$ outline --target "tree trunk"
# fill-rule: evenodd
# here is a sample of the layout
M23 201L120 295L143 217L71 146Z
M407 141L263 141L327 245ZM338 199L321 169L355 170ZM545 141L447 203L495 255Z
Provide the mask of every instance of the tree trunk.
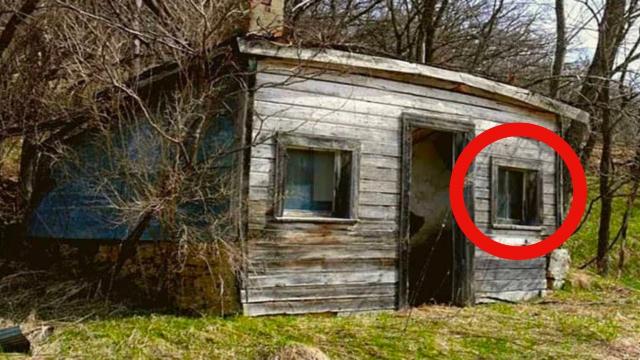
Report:
M419 62L424 64L431 63L433 59L433 48L435 33L435 23L436 11L435 11L437 0L424 0L422 12L421 31L420 52L419 50L420 57Z
M576 101L577 106L592 114L592 124L601 111L601 104L597 102L604 86L608 86L606 79L609 79L621 41L621 36L624 31L625 8L626 4L625 0L606 0L602 17L599 23L598 34L598 42L594 56ZM566 139L581 158L585 166L590 159L592 146L596 138L591 138L587 145L587 152L583 154L583 143L587 134L588 127L581 123L573 121L568 129Z
M14 39L16 35L18 28L23 24L26 19L36 11L38 4L40 0L26 0L5 25L4 28L0 34L0 58L3 54L6 49L7 49Z
M610 110L606 107L602 112L602 122L601 126L602 132L602 153L600 162L599 187L601 198L601 209L598 235L597 258L597 265L598 273L602 275L607 275L609 268L608 253L613 200L613 195L610 188L611 180L611 152L612 132L610 120ZM609 104L609 89L606 87L602 89L602 104Z
M564 0L555 0L556 26L556 42L553 67L552 70L552 77L549 86L549 93L551 97L556 98L558 95L560 79L558 78L562 75L562 71L565 59L566 49L566 30L564 10Z
M583 145L588 128L577 122L572 122L567 131L567 140L581 158L584 166L588 165L597 137L595 130L599 129L602 135L602 155L599 168L600 172L599 187L601 202L596 260L598 272L604 275L608 273L609 267L608 258L613 199L611 192L611 153L613 124L611 120L609 91L610 81L615 60L625 29L625 16L626 0L607 0L604 6L603 15L599 22L597 48L583 84L577 102L578 106L592 115L592 124L597 122L598 117L601 117L601 124L590 132L587 142Z
M636 147L634 161L630 171L632 180L633 181L630 194L627 200L625 212L623 218L620 232L621 240L618 263L618 274L622 274L626 259L626 244L628 224L640 189L640 141L637 141Z
M620 277L623 273L626 260L626 245L628 225L629 219L635 203L640 185L639 179L634 179L631 193L627 200L626 209L625 213L621 227L621 234L619 254L618 263L618 273Z

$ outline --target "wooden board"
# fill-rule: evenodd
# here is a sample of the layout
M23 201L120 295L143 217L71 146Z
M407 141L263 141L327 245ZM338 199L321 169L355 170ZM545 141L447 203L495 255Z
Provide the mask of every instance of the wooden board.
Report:
M498 293L487 292L476 292L477 303L492 303L504 301L509 302L517 302L531 300L545 295L546 290L521 290L519 291L506 291Z
M245 303L243 306L245 314L249 316L256 316L276 314L290 314L321 313L328 312L337 313L356 312L376 310L394 309L396 302L396 296L384 296L382 297L360 298L321 299L294 301L277 301L254 303Z
M363 299L370 298L393 297L395 293L396 283L378 283L373 285L367 284L345 284L333 285L329 284L315 285L278 287L252 288L243 291L242 296L251 299L252 303L268 302L276 300L279 301L297 301L320 300L345 299L354 299L358 298Z
M279 46L274 43L262 41L249 41L239 38L239 47L241 52L248 54L288 60L296 67L307 61L307 67L312 67L314 63L323 64L356 73L360 70L367 74L375 73L380 77L385 77L384 74L410 75L403 78L414 80L406 82L414 82L420 80L430 80L434 83L446 88L450 86L458 92L476 94L489 99L497 99L520 105L552 113L588 124L589 118L588 113L555 100L531 92L525 89L515 87L468 74L391 59L329 49L304 49L296 47Z
M317 312L345 312L395 308L397 302L399 217L401 189L401 116L407 113L472 119L478 133L504 122L525 121L556 130L553 117L503 102L414 84L409 85L392 80L332 73L297 76L282 64L278 67L271 63L256 78L258 87L254 95L254 127L251 131L258 144L251 148L248 199L247 277L242 294L246 315ZM273 217L276 154L275 137L277 132L295 135L354 140L361 144L358 204L359 219L353 223L280 222ZM490 228L489 220L489 165L492 154L540 160L544 173L543 185L544 232L555 227L555 154L545 145L529 140L506 139L489 147L478 156L475 186L476 217L479 227L492 235L514 240L540 241L541 233ZM525 298L544 289L546 259L514 262L494 258L478 250L474 260L475 267L474 284L478 300L503 295L510 299Z

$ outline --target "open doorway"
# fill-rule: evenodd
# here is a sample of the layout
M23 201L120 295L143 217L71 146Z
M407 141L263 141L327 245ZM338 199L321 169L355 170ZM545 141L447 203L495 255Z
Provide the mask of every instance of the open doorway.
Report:
M453 280L455 259L454 254L453 223L449 203L449 184L454 156L454 134L450 132L438 131L426 128L413 128L410 135L411 147L411 190L409 196L409 257L408 261L409 289L409 304L413 306L431 303L451 304L454 300L454 287Z
M399 265L399 306L402 307L433 303L450 304L461 306L474 304L473 279L473 269L474 247L463 234L452 217L449 202L449 185L451 172L458 155L475 135L475 125L470 120L446 116L420 116L406 113L403 117L403 126L401 222L401 259ZM471 165L463 190L465 204L472 219L475 211L473 183L475 166Z

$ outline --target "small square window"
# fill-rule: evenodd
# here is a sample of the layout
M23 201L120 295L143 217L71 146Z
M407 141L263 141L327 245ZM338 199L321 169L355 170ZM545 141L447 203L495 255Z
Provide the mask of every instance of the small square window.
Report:
M278 138L278 168L277 181L278 185L276 203L276 216L285 219L356 219L355 197L357 190L357 157L359 145L349 141L343 141L331 139L299 137L281 134Z
M504 168L500 167L498 171L498 192L497 217L499 222L506 223L524 225L538 225L537 206L537 171L528 171Z
M498 228L511 225L529 227L537 227L541 226L542 210L542 191L541 170L538 162L513 159L498 159L494 158L492 166L492 220L494 227Z

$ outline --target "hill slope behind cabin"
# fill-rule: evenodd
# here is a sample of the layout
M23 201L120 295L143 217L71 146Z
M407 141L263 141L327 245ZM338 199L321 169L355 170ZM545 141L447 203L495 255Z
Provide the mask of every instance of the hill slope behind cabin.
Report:
M628 224L627 237L625 241L625 263L622 270L618 269L620 250L620 239L612 249L610 258L611 274L630 287L640 290L640 202L636 201L635 205L631 210ZM597 250L597 244L599 224L600 206L599 201L595 201L584 223L577 233L565 243L564 247L570 250L572 261L572 268L576 269L593 260ZM614 198L610 238L612 242L616 237L622 223L627 204L627 197L619 196ZM589 176L588 180L590 201L597 198L598 194L597 178ZM623 187L618 193L627 195L628 189ZM595 265L591 265L587 269L593 269Z

